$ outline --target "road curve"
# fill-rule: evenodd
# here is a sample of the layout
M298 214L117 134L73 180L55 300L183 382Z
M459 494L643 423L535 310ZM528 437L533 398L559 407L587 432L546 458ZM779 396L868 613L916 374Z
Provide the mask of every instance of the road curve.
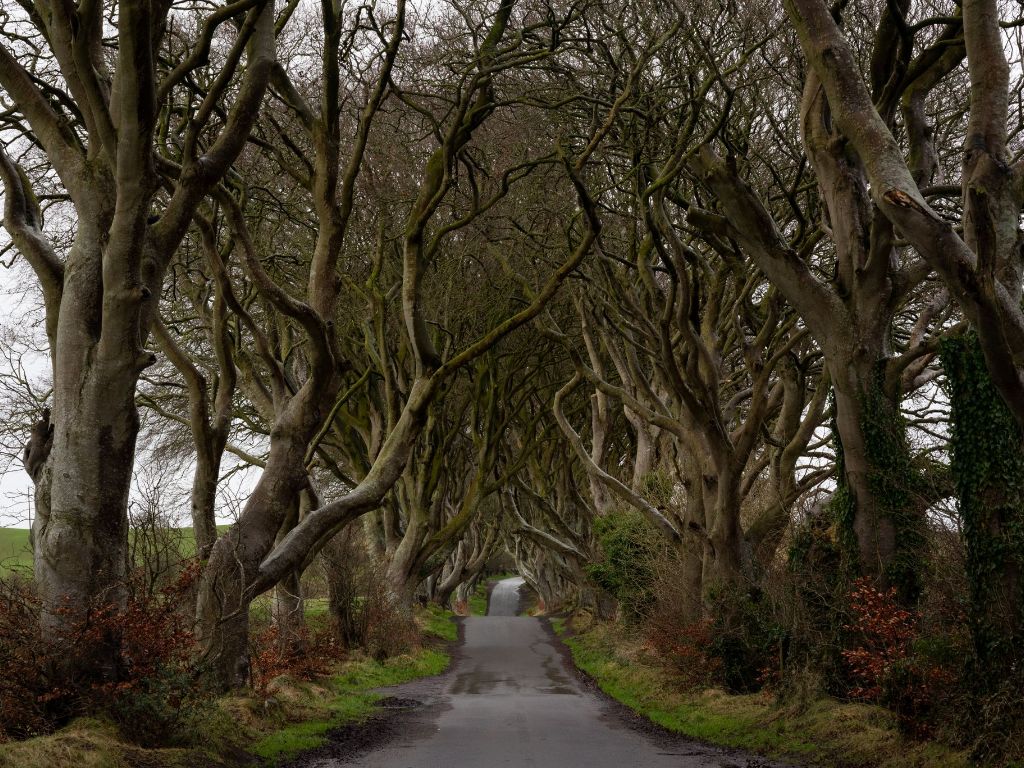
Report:
M499 581L492 589L488 601L487 616L515 616L519 615L520 589L526 581L520 576Z
M452 670L433 689L415 683L386 690L386 694L417 699L422 705L404 714L393 738L377 751L340 758L326 757L314 764L321 768L354 764L363 768L561 768L622 768L640 766L647 768L735 768L769 766L767 762L664 735L648 735L627 725L619 712L602 697L584 688L565 664L555 642L538 619L517 616L519 580L505 580L494 587L490 615L465 619L465 642Z

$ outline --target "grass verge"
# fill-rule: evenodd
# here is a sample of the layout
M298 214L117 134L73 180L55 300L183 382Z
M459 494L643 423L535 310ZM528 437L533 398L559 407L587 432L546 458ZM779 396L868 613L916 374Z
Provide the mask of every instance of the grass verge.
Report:
M450 643L456 641L458 637L458 627L452 620L454 613L432 604L422 610L419 616L421 630L424 634Z
M330 677L308 683L283 676L272 681L264 698L256 695L225 697L211 703L197 720L193 741L179 747L146 750L124 741L113 724L93 718L79 718L57 732L17 742L0 743L0 768L50 768L59 764L85 768L189 768L199 765L220 768L254 765L254 759L265 766L277 765L299 753L323 744L331 730L350 723L363 721L376 710L375 704L380 697L372 690L439 674L447 668L450 660L445 648L458 637L452 613L433 608L420 612L417 618L426 642L420 647L405 654L382 661L355 655L339 663Z
M490 587L488 582L479 582L469 599L469 614L472 616L484 616L487 612L489 591Z
M303 704L311 710L301 714L297 719L266 735L253 745L250 751L269 765L277 764L302 752L322 745L331 730L347 723L363 721L376 710L375 704L381 697L370 690L401 684L417 678L440 674L448 666L448 655L435 649L422 649L415 653L396 657L382 663L367 658L345 664L338 673L326 682L326 691L321 691L306 700Z
M797 705L780 703L770 694L730 695L720 690L685 692L671 686L664 670L644 651L641 644L616 627L598 624L574 635L567 620L554 616L550 623L569 648L576 666L595 681L601 690L639 714L669 730L702 741L801 763L853 768L965 768L970 765L966 752L958 752L938 743L911 741L898 732L893 715L880 707L821 698Z

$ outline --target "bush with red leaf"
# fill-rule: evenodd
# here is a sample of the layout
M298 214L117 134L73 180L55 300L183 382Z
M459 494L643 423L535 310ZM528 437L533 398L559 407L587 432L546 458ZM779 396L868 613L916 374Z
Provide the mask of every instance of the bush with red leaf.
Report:
M705 686L717 681L721 672L721 660L711 656L707 651L712 647L714 622L710 619L684 624L664 620L664 615L655 614L647 621L646 634L648 642L653 651L667 664L674 674L677 683L684 689L693 689Z
M23 738L57 727L76 715L105 713L118 724L126 737L145 745L174 742L187 732L187 727L208 696L199 683L189 596L199 572L199 563L189 563L161 586L140 587L141 572L133 573L124 586L127 600L93 605L72 614L69 606L58 611L75 616L60 632L42 633L39 628L39 603L28 582L9 580L0 582L0 728L0 738ZM74 649L74 665L68 665L69 649Z
M695 620L700 614L698 601L678 575L681 565L678 553L671 551L661 551L649 560L646 569L651 578L646 588L651 597L643 618L643 631L647 644L681 688L691 690L722 682L722 662L711 653L714 642L715 619L710 616Z
M866 578L856 581L850 598L854 622L845 628L856 638L857 645L842 652L852 686L849 692L852 697L883 705L895 712L900 726L906 731L920 736L927 735L932 728L929 720L941 691L955 684L958 677L954 672L930 661L917 651L920 639L918 614L901 607L897 600L895 589L880 592Z
M23 738L49 729L50 721L44 696L47 685L41 673L46 664L46 650L40 642L38 626L39 604L29 582L17 577L0 580L0 742L12 738Z
M330 627L300 628L297 637L283 638L277 626L271 625L251 634L250 647L251 683L257 694L266 696L269 683L276 677L287 675L300 680L311 680L329 675L332 665L342 656L343 651L335 633Z
M852 685L850 692L851 697L877 702L881 696L885 679L895 665L909 656L916 633L917 616L899 606L894 588L882 593L866 579L856 581L850 596L851 608L855 618L853 624L845 628L857 637L858 645L842 651Z

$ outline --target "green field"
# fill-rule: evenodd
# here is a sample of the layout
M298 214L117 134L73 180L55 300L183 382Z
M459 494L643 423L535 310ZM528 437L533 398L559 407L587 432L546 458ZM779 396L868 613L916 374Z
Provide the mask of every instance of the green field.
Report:
M6 572L16 568L20 569L23 567L31 569L32 565L32 555L29 543L29 529L0 528L0 573Z
M0 576L15 569L31 571L33 561L31 549L29 545L29 530L17 528L0 528ZM180 536L180 551L185 557L195 553L195 545L191 527L173 530ZM228 529L228 525L219 525L218 530L222 533Z

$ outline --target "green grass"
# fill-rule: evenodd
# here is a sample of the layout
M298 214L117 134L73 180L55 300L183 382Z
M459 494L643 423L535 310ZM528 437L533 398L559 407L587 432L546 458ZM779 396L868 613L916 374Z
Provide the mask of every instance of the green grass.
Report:
M350 705L350 711L346 711L345 704L333 708L334 717L330 719L312 720L293 724L264 738L255 745L253 754L268 762L275 763L319 746L325 742L326 735L331 729L348 720L358 719L365 716L365 711L373 707L363 700L371 697L348 697L344 703Z
M29 543L29 529L0 528L0 574L17 568L19 569L26 568L30 574L33 562L32 553Z
M801 705L788 707L766 694L731 695L719 690L683 692L672 686L664 669L636 650L637 644L618 631L601 625L582 634L565 638L565 620L552 618L552 626L570 648L575 664L594 679L604 692L663 727L698 740L772 756L850 768L873 766L880 768L965 768L969 763L966 754L937 743L910 741L898 732L893 715L882 708L821 698Z
M29 542L29 529L15 528L0 528L0 576L17 569L30 576L33 563L32 551ZM179 538L182 556L189 557L195 554L196 549L193 531L191 527L172 529ZM219 525L218 530L221 534L228 529L228 525Z
M470 616L482 616L486 615L488 606L488 584L485 582L479 582L468 600Z
M448 642L454 642L458 636L458 627L453 621L453 613L435 605L431 605L424 609L420 616L421 630L427 635L442 639Z
M306 598L304 601L304 614L307 619L326 616L328 611L328 598L322 597L318 598Z
M445 670L449 662L448 654L432 649L421 649L415 653L394 657L383 662L367 659L351 662L328 682L332 697L317 707L317 716L287 725L265 736L251 748L252 753L270 764L277 764L302 752L322 745L331 730L347 723L363 721L375 711L375 704L381 698L373 689L395 686L418 678L437 675Z
M449 661L449 657L446 653L433 649L421 649L415 653L395 657L382 662L367 660L351 664L341 673L332 678L331 683L334 689L345 694L359 693L370 689L388 687L401 684L417 678L433 676L444 671Z
M321 626L329 619L328 612L328 597L306 597L304 601L304 615L311 629ZM268 622L271 618L273 599L273 594L269 592L255 597L250 604L250 619L259 622Z

